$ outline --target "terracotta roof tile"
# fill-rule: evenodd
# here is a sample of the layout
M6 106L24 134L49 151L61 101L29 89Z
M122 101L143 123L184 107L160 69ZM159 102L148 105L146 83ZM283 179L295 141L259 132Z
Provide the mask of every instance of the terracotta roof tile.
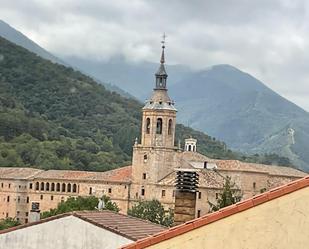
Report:
M54 216L35 222L22 225L3 230L0 231L0 234L2 234L21 229L58 219L72 215L90 223L110 231L118 234L129 239L136 241L166 230L166 228L160 225L156 224L143 220L110 211L105 210L103 211L80 211L67 213Z
M127 166L104 172L79 171L65 170L53 170L41 171L41 173L37 174L36 177L38 179L60 179L79 180L83 180L104 181L127 182L131 180L131 178L132 166Z
M190 162L202 162L206 161L215 163L218 167L218 170L222 170L245 171L256 172L267 173L272 175L283 176L288 176L303 177L307 174L292 167L288 167L273 165L269 165L253 163L243 162L236 160L224 160L212 159L205 156L199 153L195 152L183 152L183 159Z
M0 179L13 179L17 180L24 179L28 179L35 176L36 175L41 172L43 172L43 170L32 168L11 167L10 167L0 167Z
M288 176L303 177L307 175L307 174L301 171L294 168L281 166L273 165L269 165L253 163L242 162L237 160L210 160L218 165L218 170L232 170L245 171L256 172L267 173L271 175L284 176Z
M174 227L167 230L154 235L145 239L141 245L138 241L134 243L122 247L122 249L130 249L139 248L139 249L147 247L146 245L152 244L150 245L156 244L168 239L182 234L192 230L211 223L224 218L238 213L256 206L290 193L298 190L302 188L309 187L309 176L304 177L304 178L294 181L261 194L254 197L224 208L218 211L201 217L180 225Z
M139 219L125 215L109 211L94 212L90 211L82 211L80 212L75 212L74 215L84 220L92 223L96 225L107 229L133 240L138 240L149 236L162 231L166 230L168 228L143 220Z

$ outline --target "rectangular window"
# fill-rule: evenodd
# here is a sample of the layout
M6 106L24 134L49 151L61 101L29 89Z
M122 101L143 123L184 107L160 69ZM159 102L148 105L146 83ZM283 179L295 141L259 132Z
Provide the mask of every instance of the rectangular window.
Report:
M201 210L198 210L197 214L197 218L199 218L201 215Z
M161 195L163 197L165 197L166 193L165 189L164 191L163 189Z
M143 173L143 179L146 179L146 173Z
M90 187L89 190L89 195L92 195L92 187Z
M11 201L10 200L10 196L7 196L7 202Z
M9 184L8 186L10 189L11 185L11 184Z
M4 186L3 182L2 184L1 182L1 188L5 187Z
M202 193L200 192L198 192L198 199L202 199L201 198Z
M112 193L112 189L110 187L108 190L108 193Z
M145 194L145 189L141 189L141 195L144 196Z
M29 203L29 197L27 197L26 202L27 203Z
M6 218L10 217L9 216L9 213L6 213Z
M50 198L52 201L54 198L52 194Z
M40 195L40 199L43 200L43 195Z
M28 217L29 213L27 212L25 212L25 216Z
M25 221L26 225L28 223L28 219L26 217Z
M253 182L253 187L255 190L256 186L256 182Z
M20 196L18 196L17 199L18 203L20 203Z
M216 194L216 199L220 198L219 197L219 194L217 192Z

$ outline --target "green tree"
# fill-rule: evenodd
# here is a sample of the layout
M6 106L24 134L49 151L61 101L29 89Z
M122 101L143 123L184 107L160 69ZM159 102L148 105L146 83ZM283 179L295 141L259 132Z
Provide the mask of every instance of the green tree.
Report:
M225 179L222 192L219 194L216 205L214 204L209 201L208 202L210 206L210 210L212 211L216 211L222 208L236 203L240 201L242 197L242 195L240 189L236 186L235 182L233 182L231 181L231 177L227 176Z
M80 197L70 197L65 201L58 204L57 208L53 209L50 209L50 211L43 212L41 215L41 218L45 218L56 215L60 214L74 211L89 210L96 210L99 202L98 198L94 196L90 196L84 197L78 196ZM104 200L105 206L102 210L109 210L117 212L120 210L116 203L111 201L109 197L107 196L103 196L102 198L103 202Z
M111 201L110 197L109 197L105 195L104 194L102 198L101 198L104 203L103 211L104 210L110 210L115 212L119 212L120 210L116 203Z
M128 215L146 220L155 223L165 226L171 226L173 222L173 213L171 209L170 209L168 213L165 212L164 208L161 203L157 200L154 199L150 201L141 201L139 202L130 209L128 211Z
M7 219L0 220L0 230L2 230L12 227L19 225L20 225L20 222L12 218L5 218Z

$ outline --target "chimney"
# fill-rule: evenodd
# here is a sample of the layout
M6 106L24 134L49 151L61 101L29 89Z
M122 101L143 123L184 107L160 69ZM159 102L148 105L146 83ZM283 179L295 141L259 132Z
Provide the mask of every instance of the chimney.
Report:
M31 208L29 216L29 223L39 221L40 219L40 211L39 206L40 208L40 203L36 202L32 202Z
M196 198L197 187L198 181L198 177L197 170L191 169L183 169L177 171L176 186L175 200L174 219L174 225L178 225L186 222L195 218Z

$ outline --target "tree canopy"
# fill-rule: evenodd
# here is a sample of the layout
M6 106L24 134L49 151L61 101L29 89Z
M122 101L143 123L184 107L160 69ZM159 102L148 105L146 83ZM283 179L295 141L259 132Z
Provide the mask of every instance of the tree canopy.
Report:
M171 226L173 222L173 212L170 210L166 213L163 206L159 201L154 199L155 200L147 201L141 201L139 202L130 209L128 211L128 215L146 220L150 221L151 222L165 226Z
M235 182L232 182L231 177L227 176L226 175L223 187L222 192L218 194L218 197L216 205L210 202L209 202L211 210L212 211L217 211L222 208L236 203L240 201L242 197L242 195L240 189L236 186Z
M56 215L60 214L74 211L89 210L96 210L98 206L99 200L98 198L94 196L90 196L84 197L79 196L77 197L70 197L65 201L58 204L57 208L53 209L50 209L50 211L43 212L41 215L41 218L45 218ZM108 196L103 196L102 199L104 203L104 207L103 210L110 210L115 212L119 212L119 208L115 202L112 202Z

